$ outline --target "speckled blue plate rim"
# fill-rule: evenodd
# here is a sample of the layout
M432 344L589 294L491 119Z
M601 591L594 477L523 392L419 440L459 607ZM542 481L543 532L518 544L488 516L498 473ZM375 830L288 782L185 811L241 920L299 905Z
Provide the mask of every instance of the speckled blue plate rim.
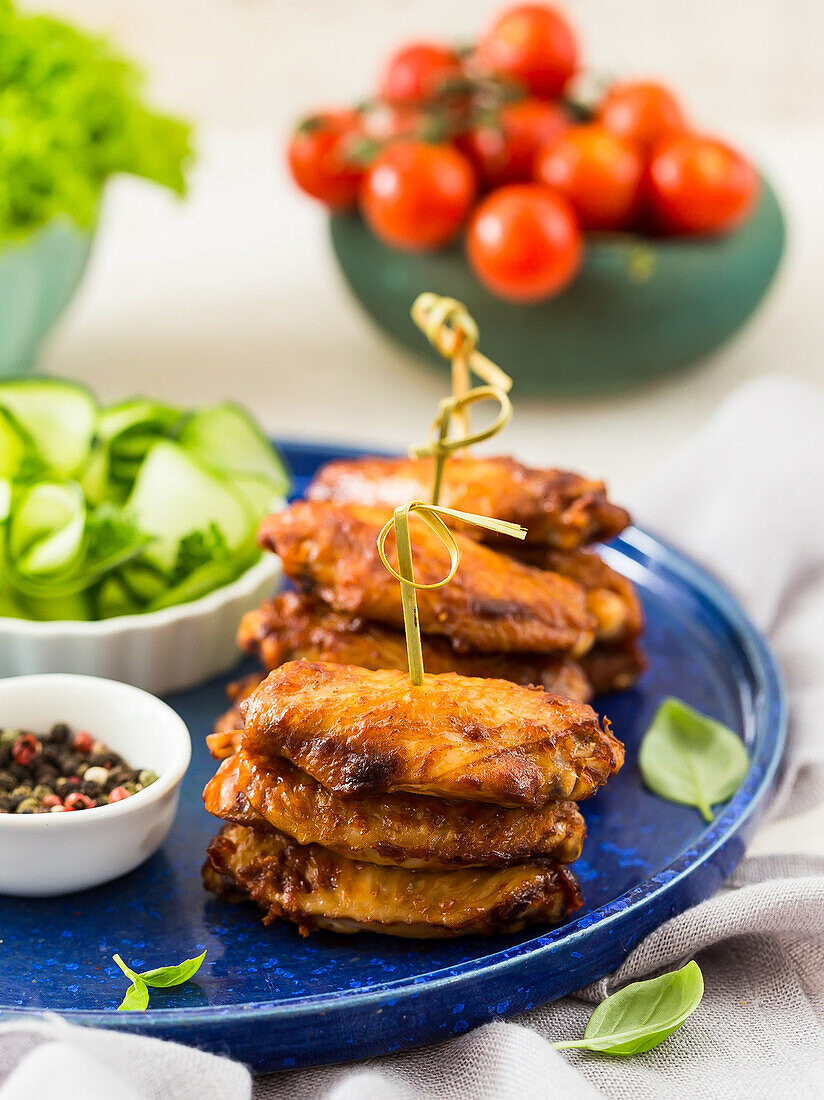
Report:
M750 835L774 787L785 744L787 712L781 675L767 642L736 601L711 574L660 539L638 528L630 528L613 544L631 560L651 562L676 576L725 617L743 651L755 680L753 717L756 747L747 776L740 789L693 846L652 877L587 915L541 936L488 956L446 969L376 985L359 992L340 991L283 1002L260 1001L247 1004L152 1010L144 1015L62 1009L60 1014L78 1024L107 1027L199 1042L194 1032L217 1025L208 1044L213 1050L222 1026L253 1023L257 1033L269 1020L274 1024L323 1014L326 1025L331 1025L330 1015L342 1009L357 1014L383 1006L398 1009L405 999L417 998L460 985L477 977L492 982L528 961L531 967L548 964L561 946L566 957L577 957L594 925L606 932L611 924L635 925L634 934L624 936L612 961L616 966L642 938L668 918L711 895L713 888L692 895L680 889L687 878L715 860L741 834ZM719 886L743 855L744 844L724 859L709 878ZM572 966L556 997L572 991L582 984ZM375 1051L367 1039L358 1057ZM531 1007L515 1000L511 1012ZM39 1009L20 1009L20 1014L41 1013ZM329 452L340 455L344 448L328 447Z

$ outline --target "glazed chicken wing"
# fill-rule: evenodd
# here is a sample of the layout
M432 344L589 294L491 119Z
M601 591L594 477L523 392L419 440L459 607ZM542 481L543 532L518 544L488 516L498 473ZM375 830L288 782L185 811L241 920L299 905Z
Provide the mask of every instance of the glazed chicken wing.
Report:
M594 641L595 623L580 585L570 579L521 564L509 557L457 534L462 556L456 576L444 588L417 592L421 631L448 637L456 649L481 652L560 652L576 658L587 651ZM301 501L263 520L259 533L260 544L280 555L286 575L306 589L311 589L335 609L398 629L403 626L400 586L380 561L375 543L388 515L382 510L356 505ZM433 584L448 575L449 556L438 538L424 523L414 523L413 550L416 580ZM395 547L387 545L387 557L397 569Z
M403 793L342 799L281 758L265 758L240 751L223 763L204 791L205 808L214 816L246 826L284 833L302 844L316 843L341 855L371 863L418 868L441 869L459 866L502 866L540 856L561 863L571 863L580 855L586 825L573 802L552 802L538 809L506 809L486 804L445 800Z
M643 630L644 622L642 606L634 585L630 580L610 567L595 550L581 549L571 552L514 545L510 553L525 563L573 579L586 590L587 607L595 620L597 642L610 644L637 637Z
M247 653L258 658L266 668L272 669L289 660L303 659L361 666L368 669L396 668L406 672L408 665L404 635L347 613L335 611L315 597L287 591L244 615L238 631L238 646ZM465 654L457 652L446 639L430 636L422 639L424 667L431 673L454 671L466 676L487 676L542 686L549 693L583 702L590 698L591 690L578 662L563 657L502 654Z
M446 463L440 498L440 504L467 512L509 520L527 528L527 542L569 550L591 541L606 541L616 536L630 522L627 511L607 501L605 485L565 471L529 468L509 457L452 456ZM306 494L309 499L378 505L389 511L411 500L430 500L434 467L433 459L384 458L372 456L359 459L333 461L321 469ZM465 531L473 539L505 541L504 537L474 527Z
M542 859L506 868L432 871L380 866L346 858L316 845L302 846L280 833L261 833L239 825L227 825L210 844L203 872L205 887L230 900L253 899L265 913L264 924L280 919L294 922L304 936L319 927L345 933L369 931L404 937L431 938L518 931L531 923L556 923L581 905L580 889L569 871Z
M611 646L607 645L594 647L583 661L587 677L596 693L603 694L614 691L625 690L632 686L647 667L647 660L642 650L636 641Z
M412 686L407 675L397 670L372 671L349 666L295 660L276 669L244 703L245 728L241 742L243 749L259 755L285 757L328 789L342 796L403 791L510 806L540 806L552 799L577 800L594 793L623 763L623 748L589 706L551 696L539 688L522 687L508 681L462 677L456 674L426 675L423 686Z

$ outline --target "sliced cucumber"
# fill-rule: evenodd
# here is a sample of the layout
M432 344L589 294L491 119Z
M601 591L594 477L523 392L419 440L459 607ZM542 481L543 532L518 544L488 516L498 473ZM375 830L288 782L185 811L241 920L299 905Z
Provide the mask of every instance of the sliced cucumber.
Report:
M281 459L249 414L239 406L227 402L196 411L184 424L178 436L179 443L210 466L228 475L251 475L268 482L276 496L283 497L289 492L290 477Z
M81 553L86 520L86 506L83 491L77 483L42 482L24 491L17 502L9 533L9 550L16 572L29 577L69 572L79 559Z
M141 604L121 581L117 575L109 575L98 585L94 599L96 618L101 619L112 618L118 616L138 613L143 609Z
M23 434L4 410L0 409L0 475L9 478L14 477L18 474L29 451L31 446Z
M60 476L70 477L84 466L91 447L97 413L97 404L94 397L85 387L68 381L48 379L17 379L0 383L0 406L29 437L40 456L52 471Z
M50 596L45 598L26 597L25 602L28 612L27 617L45 621L53 621L76 620L85 621L93 618L91 603L87 593L79 592L72 595L59 597Z
M146 552L147 560L165 570L170 570L174 565L180 540L194 531L207 531L212 523L218 527L230 549L236 550L251 542L254 535L255 517L244 500L227 479L215 473L177 444L165 441L154 444L146 457L125 508L140 530L154 539Z
M118 576L123 585L133 596L135 600L142 604L146 604L157 598L166 591L169 585L168 577L162 572L140 561L136 561L129 564L119 571Z
M13 484L6 476L0 479L0 523L3 523L9 516L13 498Z
M280 510L285 504L285 499L282 493L267 479L251 475L234 475L231 479L234 487L245 498L256 517L262 517L274 511Z
M230 583L252 564L255 556L251 555L245 560L235 558L230 561L222 560L207 562L195 569L179 583L168 589L154 600L147 609L152 611L189 602L199 598L218 588Z

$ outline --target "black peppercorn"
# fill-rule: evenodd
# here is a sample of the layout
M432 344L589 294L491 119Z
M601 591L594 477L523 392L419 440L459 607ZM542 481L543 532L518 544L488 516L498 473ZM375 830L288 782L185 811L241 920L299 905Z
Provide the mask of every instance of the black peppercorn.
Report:
M64 723L57 723L52 728L48 736L49 740L57 744L64 744L70 741L71 737L71 729Z
M110 803L129 796L157 778L150 769L132 769L123 758L87 731L74 732L64 723L56 723L44 737L23 729L0 729L0 813L16 813L23 814L81 810Z

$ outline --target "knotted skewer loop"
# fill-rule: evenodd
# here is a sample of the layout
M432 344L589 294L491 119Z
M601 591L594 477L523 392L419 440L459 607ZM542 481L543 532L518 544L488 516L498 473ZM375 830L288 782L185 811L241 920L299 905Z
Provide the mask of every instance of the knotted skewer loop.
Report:
M435 467L432 492L432 505L438 504L445 460L453 452L493 437L507 424L512 415L512 405L507 393L496 386L488 385L472 389L459 398L454 396L442 399L439 408L439 412L432 425L428 443L409 448L411 458L435 457ZM488 399L495 399L499 405L499 412L492 424L480 431L449 438L449 431L452 418L469 406Z
M456 574L460 561L460 549L454 536L441 517L445 516L502 534L521 539L526 538L526 529L510 522L463 512L417 501L396 508L391 519L384 525L377 539L377 549L381 562L400 584L410 679L413 685L422 686L424 682L424 670L416 590L436 590L448 584ZM409 516L415 513L443 543L449 555L450 567L446 576L440 581L426 583L415 581L409 523ZM385 551L385 543L389 532L394 529L395 534L399 569L395 570L388 560Z
M476 350L479 333L477 325L464 304L453 298L439 296L431 292L424 292L416 298L411 311L411 317L440 355L452 361L452 397L458 400L466 395L470 388L470 371L474 372L485 383L508 393L512 386L512 379L493 362ZM470 431L469 418L463 407L456 411L461 431L466 436Z

